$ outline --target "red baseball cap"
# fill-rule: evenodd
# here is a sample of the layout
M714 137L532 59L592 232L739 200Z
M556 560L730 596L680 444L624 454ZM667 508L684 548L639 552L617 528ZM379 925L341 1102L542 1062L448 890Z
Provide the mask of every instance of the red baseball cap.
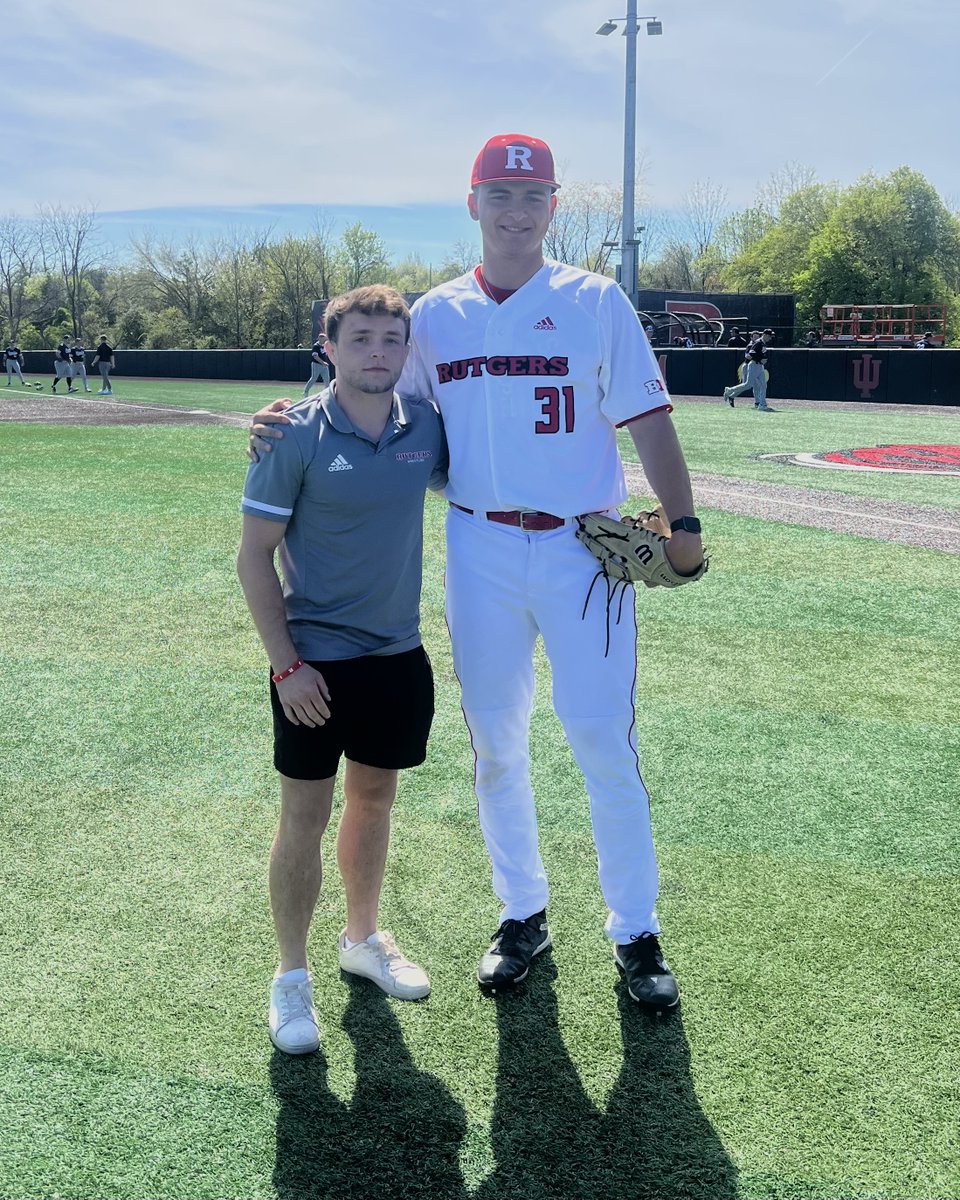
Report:
M542 140L523 134L506 134L491 137L480 151L474 163L471 179L471 188L486 182L518 180L546 183L555 190L560 186L555 179L553 155L548 145Z

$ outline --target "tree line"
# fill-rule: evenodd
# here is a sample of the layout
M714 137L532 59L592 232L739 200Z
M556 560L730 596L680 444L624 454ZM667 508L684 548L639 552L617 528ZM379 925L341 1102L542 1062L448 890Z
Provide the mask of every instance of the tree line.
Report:
M0 336L30 350L54 346L62 337L107 338L125 348L176 348L289 347L310 343L311 302L363 284L381 282L413 294L472 269L479 257L475 244L458 240L437 268L413 254L393 261L380 235L356 222L336 237L331 220L319 209L307 235L277 235L273 229L227 229L214 238L173 241L148 232L131 239L128 256L116 263L104 249L96 208L43 205L34 217L0 215ZM708 180L693 184L676 213L668 216L647 207L638 213L639 287L696 292L795 292L799 325L815 324L822 303L947 303L952 342L960 342L960 220L921 173L902 166L885 176L867 175L848 186L818 181L810 169L789 163L758 188L753 204L731 213L724 188ZM621 192L616 186L574 182L564 184L544 248L549 257L612 276L620 236Z

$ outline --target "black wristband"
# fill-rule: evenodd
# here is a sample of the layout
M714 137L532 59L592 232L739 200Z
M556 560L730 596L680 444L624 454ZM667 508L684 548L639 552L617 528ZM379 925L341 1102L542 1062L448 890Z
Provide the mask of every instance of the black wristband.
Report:
M696 517L690 516L684 516L673 521L670 526L671 532L676 532L682 530L689 533L697 534L701 534L701 523Z

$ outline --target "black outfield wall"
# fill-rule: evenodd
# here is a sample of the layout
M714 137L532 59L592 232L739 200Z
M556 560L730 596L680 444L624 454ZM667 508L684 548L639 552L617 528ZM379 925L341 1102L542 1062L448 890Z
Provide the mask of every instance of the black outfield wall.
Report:
M868 349L777 349L774 345L770 350L768 396L778 398L960 406L960 350ZM306 382L310 375L310 350L121 350L116 350L116 377ZM664 348L656 350L669 390L678 395L721 395L724 387L735 382L742 351L706 348L680 349ZM53 355L51 351L29 351L24 354L26 376L53 377ZM87 371L94 384L100 377L90 366L93 355L88 353Z
M768 396L772 399L796 399L960 406L960 350L870 349L771 349L768 358ZM677 395L722 395L724 387L735 383L743 351L732 349L669 349L658 349L657 354L669 391Z
M223 380L306 381L311 375L311 349L195 350L115 350L115 377L167 378ZM54 355L52 351L26 351L24 374L53 376L54 372ZM90 365L95 354L88 350L86 362L88 377L99 380L98 370Z

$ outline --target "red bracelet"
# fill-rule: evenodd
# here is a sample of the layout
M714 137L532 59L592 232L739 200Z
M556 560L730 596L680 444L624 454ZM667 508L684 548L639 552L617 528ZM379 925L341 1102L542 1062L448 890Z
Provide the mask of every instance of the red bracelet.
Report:
M290 676L305 665L303 658L299 658L283 671L271 675L273 683L278 683Z

